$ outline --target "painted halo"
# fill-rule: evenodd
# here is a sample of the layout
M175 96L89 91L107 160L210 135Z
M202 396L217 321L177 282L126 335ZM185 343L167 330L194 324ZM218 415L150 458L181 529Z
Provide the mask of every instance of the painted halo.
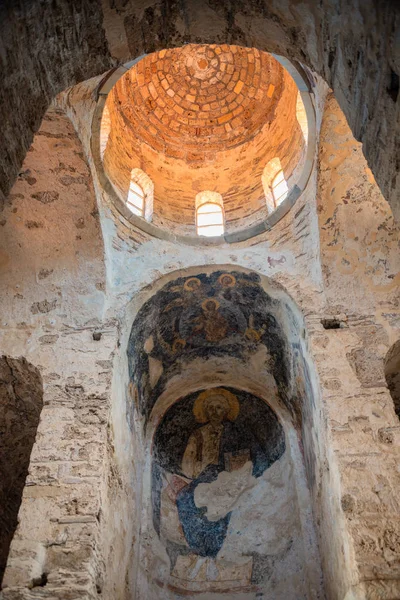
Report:
M211 388L198 395L193 407L193 413L198 423L207 423L207 418L206 409L208 401L211 397L220 396L225 399L228 409L227 416L228 420L233 421L237 418L240 408L239 402L236 395L223 388Z
M223 287L234 287L236 284L236 278L232 275L228 273L225 273L219 276L218 280L219 284Z

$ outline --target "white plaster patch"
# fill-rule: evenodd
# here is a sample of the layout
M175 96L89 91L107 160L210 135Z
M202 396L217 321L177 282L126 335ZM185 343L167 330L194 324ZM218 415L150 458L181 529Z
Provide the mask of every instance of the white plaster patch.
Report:
M218 475L217 479L210 483L202 483L198 485L194 493L194 497L195 503L198 508L207 507L206 517L211 521L217 521L222 518L233 509L245 491L249 491L257 482L252 475L252 462L248 461L239 469L232 472L224 471Z

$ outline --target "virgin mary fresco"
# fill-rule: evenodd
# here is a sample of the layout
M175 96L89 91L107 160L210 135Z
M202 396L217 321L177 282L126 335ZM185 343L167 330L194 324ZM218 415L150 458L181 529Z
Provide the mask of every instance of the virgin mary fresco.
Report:
M153 498L156 526L168 549L174 548L171 564L171 575L188 580L197 580L202 569L204 579L211 581L223 577L219 567L217 557L224 543L231 517L236 505L242 496L283 452L284 446L279 429L280 439L279 448L271 449L271 444L257 437L257 427L252 427L247 414L241 414L241 405L236 394L224 388L212 388L199 394L192 404L192 431L184 444L181 452L176 454L175 469L170 462L163 468L153 469L153 479L158 479L158 486L154 480ZM247 580L250 576L251 558L245 567ZM264 404L265 410L272 414L278 428L280 427L273 412ZM167 438L172 449L171 437Z

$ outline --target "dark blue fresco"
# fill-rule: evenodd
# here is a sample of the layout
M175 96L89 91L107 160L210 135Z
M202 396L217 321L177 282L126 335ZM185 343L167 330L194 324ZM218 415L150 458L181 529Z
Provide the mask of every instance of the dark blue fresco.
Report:
M289 350L286 345L285 336L279 321L279 302L267 294L260 284L260 277L254 273L216 271L210 274L203 273L188 277L181 277L168 283L141 307L133 325L128 346L128 359L130 379L136 385L138 402L136 408L147 418L169 379L181 372L187 362L199 357L206 358L213 356L233 356L239 359L245 359L261 345L265 345L271 357L271 370L279 388L285 393L288 386L290 367ZM148 377L150 356L162 363L163 371L155 386L150 386ZM146 353L144 347L145 341L151 336L153 341L152 349ZM210 308L215 310L208 310L206 301L210 301Z
M178 494L177 500L177 504L180 521L182 525L185 537L192 552L200 556L216 557L223 544L226 535L231 513L229 513L223 518L218 521L214 522L209 521L205 515L206 508L197 508L194 501L194 493L197 486L201 483L209 483L215 480L222 469L215 465L209 465L200 476Z
M274 412L261 400L246 392L225 388L237 395L240 405L240 412L235 422L225 421L220 443L218 465L208 465L200 475L178 493L176 501L179 517L187 543L191 552L204 557L216 557L223 544L231 516L231 512L217 522L209 521L205 515L206 508L197 508L194 501L194 492L199 483L209 483L215 480L222 471L226 470L225 457L227 453L235 455L247 451L253 466L252 472L254 477L259 477L277 460L281 457L285 450L284 432ZM193 413L193 406L199 392L177 402L166 414L156 434L154 446L154 457L152 475L153 519L156 532L160 531L160 497L162 486L161 474L162 470L182 476L181 466L183 455L190 436L195 429L203 426L196 422ZM186 548L174 548L174 553L186 553Z

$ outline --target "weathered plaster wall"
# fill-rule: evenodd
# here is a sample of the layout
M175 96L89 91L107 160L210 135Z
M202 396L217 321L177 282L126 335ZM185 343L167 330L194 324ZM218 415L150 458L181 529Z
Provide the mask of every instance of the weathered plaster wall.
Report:
M326 514L335 522L340 512L346 516L345 526L350 533L352 544L347 553L347 560L352 573L352 592L355 598L397 598L400 588L398 566L399 513L398 500L399 478L397 468L399 449L399 425L390 394L378 376L372 386L366 387L351 366L348 353L361 346L360 335L370 336L371 327L365 326L360 317L363 327L334 329L326 331L319 328L312 332L310 342L312 352L320 378L324 414L328 425L330 443L333 451L328 456L329 464L338 463L340 478L329 470L324 474L330 483L320 491L320 503L327 508ZM331 499L325 496L330 487L337 486L341 499L341 508L330 511ZM328 580L328 589L332 589L334 572L331 565L325 565L324 573Z
M385 375L387 384L393 400L396 413L400 419L400 338L392 346L386 356L385 363Z
M399 230L395 227L392 215L374 180L362 154L360 144L355 141L333 95L328 96L321 128L317 201L320 227L321 261L326 301L326 317L335 317L338 328L328 329L314 337L315 358L321 379L333 447L340 466L342 505L352 537L361 584L358 592L361 596L393 598L399 594L399 513L398 492L400 481L396 466L399 458L400 426L389 391L386 387L384 361L390 347L400 336L399 283Z
M23 356L39 371L43 381L43 407L19 515L19 526L12 542L2 596L6 598L29 598L36 594L55 598L98 597L96 585L101 589L102 556L96 544L103 521L101 497L105 497L107 484L103 477L103 464L106 452L113 351L116 345L117 331L115 322L104 320L105 296L105 278L103 248L95 199L89 171L78 139L69 120L58 110L51 109L44 120L1 216L1 349L9 357ZM119 484L112 478L108 493Z
M2 279L5 283L2 352L14 356L25 355L43 374L45 404L32 456L31 474L20 511L21 522L12 545L4 595L5 599L52 595L61 599L68 593L80 597L129 598L140 593L133 583L139 568L137 552L141 518L132 519L132 513L143 516L131 488L140 486L142 462L135 460L144 447L138 429L132 439L126 426L126 405L134 401L128 394L128 368L125 355L131 323L140 306L179 269L184 276L201 271L200 264L253 269L285 287L305 315L305 332L311 358L317 365L311 381L317 401L312 409L315 424L302 433L321 458L316 467L312 492L324 566L325 585L329 598L397 597L399 581L395 554L398 516L396 467L398 426L390 394L385 387L382 362L374 363L377 375L371 386L351 362L355 351L366 352L364 345L374 339L381 353L398 336L395 293L382 313L372 313L370 307L383 299L372 290L370 300L339 329L325 330L320 320L338 314L328 301L330 290L321 273L315 173L295 207L269 233L245 243L207 247L190 247L152 238L125 221L100 188L89 149L94 101L92 92L98 80L69 91L61 101L79 132L93 175L104 242L106 276L97 218L93 214L94 198L88 169L80 154L82 150L69 123L56 111L51 111L35 143L4 212ZM27 591L35 577L39 582L46 571L47 585ZM316 96L318 125L321 119L323 94ZM383 238L382 254L390 253ZM100 340L93 339L93 332L102 332ZM121 325L119 349L117 323ZM346 308L342 291L340 307ZM351 287L344 277L343 289ZM371 228L381 225L371 219ZM111 403L111 420L106 428ZM262 389L252 391L262 397ZM30 221L44 224L30 226Z
M295 427L314 428L313 393L300 347L296 316L292 314L287 295L254 273L204 268L182 272L180 277L169 281L143 305L135 317L127 348L130 377L130 392L133 402L126 415L130 423L140 422L146 433L142 472L142 519L138 571L140 597L157 598L160 586L167 598L175 598L180 589L214 592L216 598L222 593L252 598L257 591L271 598L319 598L322 594L319 561L311 513L306 481L306 471L296 443ZM260 491L270 475L278 481L281 477L279 466L265 475L253 489L249 482L248 494L239 501L240 510L231 517L237 525L229 531L214 561L211 549L196 550L206 559L208 568L198 576L182 575L185 561L196 562L196 551L190 551L170 535L177 526L165 524L165 535L158 529L166 516L162 508L159 516L153 517L151 505L157 513L160 478L155 475L151 457L158 456L162 473L173 463L176 473L180 444L195 423L189 416L195 399L205 383L210 387L222 384L262 394L265 401L280 414L286 431L290 457L286 456L293 479L281 483L288 495L278 500L274 494L267 500L268 493ZM236 424L226 428L226 451L247 441L256 478L265 473L255 452L255 439L248 439L257 429L255 422L249 426L246 419L258 408L253 404L243 411ZM251 503L259 503L260 519L265 519L265 535L270 537L270 544L252 547L251 518ZM282 518L289 496L293 503L291 526L282 537L280 545L274 544L275 519L268 520L267 514ZM313 437L302 435L302 441L308 460L307 468L311 487L315 484L315 472L321 457L316 456ZM235 532L243 543L241 553L254 554L254 561L245 560L247 568L240 571L239 547ZM160 434L165 419L170 423L172 411L177 421L174 432ZM268 427L261 399L257 421ZM229 572L237 560L238 574L229 582ZM214 568L220 572L214 583L208 570ZM280 580L279 569L286 569L285 585ZM169 449L160 448L160 435ZM235 392L246 403L247 394ZM266 512L261 507L265 501L270 506ZM181 412L177 411L176 400L183 406ZM207 314L209 303L216 309ZM197 559L198 568L204 563L204 559ZM259 493L264 497L263 501L256 501ZM171 451L175 453L175 459L168 458ZM275 439L272 429L268 439ZM183 553L187 558L174 559ZM181 398L191 392L189 400ZM180 421L183 427L177 436Z
M265 5L254 0L210 3L205 1L191 0L172 4L164 0L153 0L143 5L133 1L115 3L108 0L84 0L72 4L61 0L32 11L29 1L21 2L18 7L10 0L1 7L2 39L2 64L5 75L1 96L2 113L7 116L2 138L1 171L1 190L8 193L52 96L80 80L96 75L117 61L123 62L155 50L187 43L232 43L274 52L300 60L322 76L332 88L356 138L362 141L366 157L385 196L392 204L395 214L399 214L399 184L397 157L399 152L399 18L396 1L358 0L340 4L327 0L320 3L309 0L301 3L289 2L283 6L278 0Z
M331 92L326 102L321 128L318 164L318 214L320 231L322 271L324 278L327 302L333 312L353 312L384 311L386 306L398 306L398 293L400 281L399 267L400 231L394 222L390 208L380 192L362 153L361 145L355 141L344 116Z
M35 438L43 402L43 387L39 371L23 359L13 359L2 355L0 362L0 468L1 475L0 488L0 586L2 580L11 541L18 523L17 517L30 461L30 455Z

